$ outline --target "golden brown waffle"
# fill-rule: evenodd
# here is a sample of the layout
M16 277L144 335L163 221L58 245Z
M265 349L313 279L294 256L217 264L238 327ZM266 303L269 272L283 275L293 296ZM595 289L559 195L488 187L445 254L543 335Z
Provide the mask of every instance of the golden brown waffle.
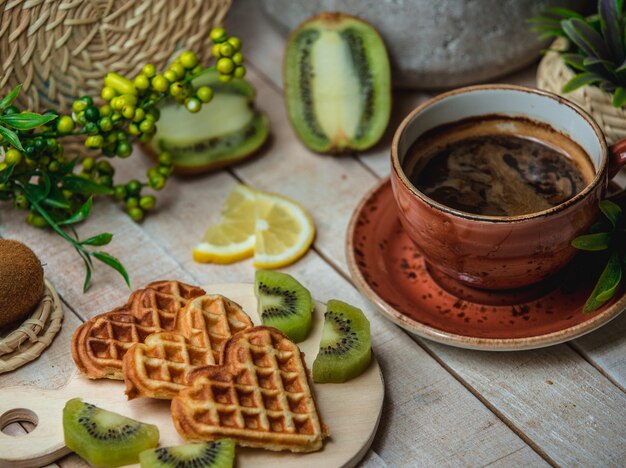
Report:
M123 357L123 372L126 385L126 393L129 399L140 397L146 397L170 399L176 396L180 390L188 387L187 380L188 375L194 370L214 363L213 356L210 349L191 345L187 339L179 334L171 332L157 332L147 337L144 343L134 344Z
M179 314L177 320L178 333L157 333L148 337L144 344L137 344L130 349L123 358L123 371L126 384L126 393L129 399L144 397L170 399L177 395L179 390L186 387L186 376L196 368L220 363L220 354L224 344L232 335L252 326L251 320L239 305L220 295L204 295L192 299Z
M213 358L211 364L220 364L220 355L225 342L236 333L253 326L251 319L238 304L221 295L203 295L195 298L189 302L179 315L177 325L177 330L190 341L193 345L211 349Z
M72 356L79 370L88 377L93 379L104 378L123 380L122 365L122 359L127 350L134 344L142 342L151 334L162 330L157 328L143 325L129 313L128 307L126 305L113 311L96 316L77 328L72 337Z
M264 448L270 450L289 450L295 452L308 452L320 450L328 431L318 413L311 389L303 356L298 348L286 335L271 327L257 326L238 333L226 342L222 355L223 364L219 366L209 366L192 372L189 377L190 388L183 390L172 401L171 412L176 429L187 440L213 440L226 437L234 439L239 445Z
M176 281L157 281L149 284L145 289L138 291L131 303L130 313L143 324L159 328L168 331L175 331L177 316L180 310L184 308L189 300L198 296L204 295L205 291L201 288Z

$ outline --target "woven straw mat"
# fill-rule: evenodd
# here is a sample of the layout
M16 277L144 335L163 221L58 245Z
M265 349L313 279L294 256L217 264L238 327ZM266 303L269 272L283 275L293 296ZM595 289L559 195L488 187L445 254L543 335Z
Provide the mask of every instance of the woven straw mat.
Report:
M35 359L49 346L60 329L63 316L63 310L60 299L51 284L46 279L44 295L39 305L19 327L5 336L0 336L0 374L14 370Z
M24 86L16 103L20 108L41 112L49 108L67 113L73 100L84 95L99 96L103 77L109 70L131 77L136 76L144 63L153 63L161 70L176 51L188 48L198 53L202 63L208 63L211 52L209 37L211 28L222 23L232 0L0 0L0 90L4 93L21 82Z
M539 88L562 96L574 102L590 113L604 132L608 143L612 144L626 137L626 107L618 108L613 107L611 95L596 86L585 86L566 94L561 91L564 84L574 77L574 73L564 62L557 52L548 52L541 61L537 71L537 84ZM559 39L552 44L551 49L564 50L567 46L567 42L563 39Z

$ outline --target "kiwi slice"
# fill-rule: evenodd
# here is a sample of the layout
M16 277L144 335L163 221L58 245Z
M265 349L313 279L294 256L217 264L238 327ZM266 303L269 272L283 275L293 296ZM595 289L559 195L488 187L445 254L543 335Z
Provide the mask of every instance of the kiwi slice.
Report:
M280 272L265 270L257 270L255 277L255 292L258 302L258 311L264 325L270 326L278 329L284 333L293 341L297 343L306 339L311 327L314 304L309 291L290 275Z
M374 145L382 136L389 121L391 106L391 84L389 58L382 39L373 26L359 19L342 13L326 12L307 20L292 33L287 44L284 65L284 81L288 114L291 122L300 140L309 148L319 153L337 153L364 150Z
M156 426L143 423L97 407L95 405L83 402L79 397L67 401L63 411L63 424L65 443L68 447L93 465L108 467L116 467L139 462L139 455L142 451L158 446L159 432Z
M252 85L243 79L234 79L229 83L221 83L216 72L211 72L194 80L194 86L208 85L214 90L213 99L202 107L198 113L193 114L173 101L168 101L160 108L161 114L154 137L151 141L148 149L155 153L166 151L171 154L175 170L180 173L194 173L215 169L242 159L256 152L267 139L269 132L269 123L266 115L256 111L253 106L256 92Z
M361 374L368 366L371 360L371 348L370 325L368 320L360 309L338 300L329 300L327 306L319 352L313 364L312 372L314 382L321 383L339 383L347 381Z
M197 443L168 447L162 447L144 451L139 456L141 468L232 468L234 464L235 450L235 442L229 439L222 439L220 440L203 443Z

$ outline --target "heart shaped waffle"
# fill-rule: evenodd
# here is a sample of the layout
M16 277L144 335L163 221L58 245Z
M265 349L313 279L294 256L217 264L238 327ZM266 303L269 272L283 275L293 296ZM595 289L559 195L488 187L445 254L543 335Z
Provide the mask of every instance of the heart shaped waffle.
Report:
M285 335L272 327L256 326L238 333L227 341L222 352L222 365L207 367L193 371L189 376L191 387L181 391L172 401L171 411L175 427L184 438L190 440L213 440L226 437L234 439L239 445L278 451L308 452L320 450L328 431L320 418L310 386L306 367L300 349Z
M188 387L187 378L191 372L197 369L214 363L213 355L210 349L191 345L187 339L179 334L171 332L156 332L147 337L144 342L134 344L123 357L123 372L126 385L126 393L129 399L140 397L146 397L170 399L176 396L180 390Z
M252 322L239 305L220 295L204 295L192 299L179 314L177 320L178 333L157 333L146 338L145 344L135 344L123 357L123 369L127 398L148 397L170 399L177 395L179 390L187 387L186 376L194 370L203 366L219 364L221 351L225 342L234 334L252 326Z
M181 308L193 297L204 294L202 289L175 281L160 281L149 284L145 289L132 292L127 304L112 311L94 317L77 328L72 337L72 355L79 370L91 379L104 378L123 380L122 358L134 343L143 343L146 337L156 332L176 330L176 317Z

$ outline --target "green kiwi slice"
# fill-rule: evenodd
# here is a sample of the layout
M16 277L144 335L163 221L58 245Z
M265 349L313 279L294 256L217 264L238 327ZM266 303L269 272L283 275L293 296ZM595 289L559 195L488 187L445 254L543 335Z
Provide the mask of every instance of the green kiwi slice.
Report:
M311 327L314 305L309 291L290 275L280 272L265 270L257 270L255 277L255 292L258 302L258 311L264 325L270 326L278 329L284 333L294 342L301 342L307 337Z
M370 324L361 310L346 303L336 300L329 300L327 306L319 352L313 364L312 373L314 382L321 383L342 383L358 376L367 368L371 360L371 347Z
M99 408L92 404L83 402L79 397L67 401L63 411L63 427L66 446L94 465L106 467L116 467L139 462L139 455L142 451L158 446L159 432L156 426L139 422L116 413Z
M389 59L383 40L373 26L357 18L336 12L326 12L309 19L292 32L287 45L284 63L284 82L288 114L291 122L300 140L309 148L319 153L338 153L364 150L374 145L382 136L389 121L391 106L391 84Z
M158 448L144 451L139 456L141 468L231 468L234 466L235 450L235 442L229 439L222 439L220 440L202 443L195 443L176 446Z
M172 101L168 101L160 108L161 114L154 137L151 141L148 149L155 153L166 151L171 154L175 170L180 173L195 173L215 169L242 159L253 154L263 145L269 134L269 123L266 115L255 110L254 103L256 92L253 86L244 79L234 79L229 83L220 83L216 71L198 78L192 83L196 86L208 85L214 90L213 100L203 105L200 111L194 114Z

